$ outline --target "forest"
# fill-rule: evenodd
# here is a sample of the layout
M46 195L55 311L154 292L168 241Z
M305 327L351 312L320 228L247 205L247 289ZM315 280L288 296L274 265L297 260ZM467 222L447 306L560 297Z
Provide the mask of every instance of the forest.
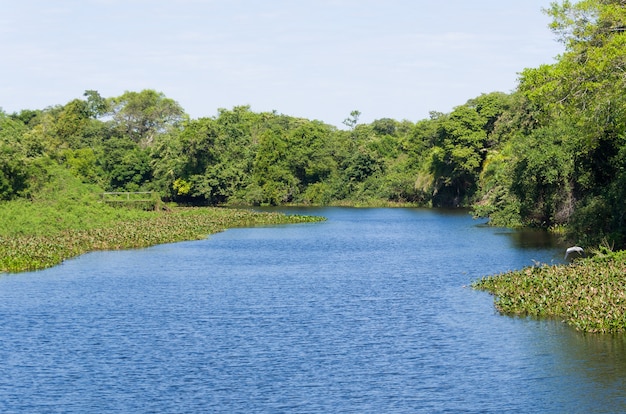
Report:
M117 97L103 97L94 89L65 104L41 109L25 109L11 114L0 110L0 203L36 202L42 190L69 173L92 191L148 191L157 193L164 201L190 205L409 205L435 207L469 208L476 217L488 217L494 226L534 226L562 232L575 242L587 245L605 243L617 248L626 247L626 0L588 0L554 2L545 12L552 18L551 29L566 50L553 63L521 70L517 87L511 93L493 92L471 98L448 113L431 112L429 118L415 122L386 118L360 124L358 109L348 114L341 129L319 121L271 112L252 112L250 105L218 110L216 115L191 119L175 100L155 90L128 91Z

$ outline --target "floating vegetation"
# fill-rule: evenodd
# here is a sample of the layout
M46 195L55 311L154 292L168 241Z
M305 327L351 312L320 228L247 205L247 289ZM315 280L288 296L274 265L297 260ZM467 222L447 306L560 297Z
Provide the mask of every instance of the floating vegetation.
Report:
M580 331L600 333L617 333L626 331L626 250L620 252L601 254L592 258L580 259L569 265L536 266L487 277L473 284L473 288L487 291L496 296L495 306L503 314L561 319Z
M42 269L56 265L65 260L90 251L99 250L113 250L139 248L161 244L189 240L197 240L228 228L313 222L325 220L320 217L293 215L287 215L279 213L260 213L247 210L215 208L175 208L167 212L154 212L148 215L124 221L113 222L103 227L83 229L69 229L44 235L35 234L31 235L0 236L0 272L15 272Z

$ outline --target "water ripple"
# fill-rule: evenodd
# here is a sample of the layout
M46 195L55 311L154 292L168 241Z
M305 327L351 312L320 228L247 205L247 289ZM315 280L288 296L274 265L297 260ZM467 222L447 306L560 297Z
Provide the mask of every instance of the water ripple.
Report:
M478 225L468 216L409 209L312 210L329 218L324 224L230 230L202 241L180 243L133 251L91 253L49 270L0 277L0 344L0 412L313 412L426 412L625 412L626 346L614 337L591 340L554 321L542 322L496 315L491 296L462 287L483 275L531 264L533 260L550 261L561 254L542 241L537 249L525 238L522 246L509 233Z

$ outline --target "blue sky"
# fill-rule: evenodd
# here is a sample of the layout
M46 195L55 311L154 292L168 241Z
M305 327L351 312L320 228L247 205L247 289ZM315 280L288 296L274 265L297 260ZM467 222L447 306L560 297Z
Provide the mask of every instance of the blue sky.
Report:
M249 104L253 111L272 111L326 122L339 127L352 110L360 110L362 123L382 118L416 121L428 117L429 110L447 112L482 93L496 91L511 92L516 86L519 71L551 62L563 50L548 28L549 18L540 11L551 0L177 0L26 0L14 1L2 0L0 19L0 107L7 112L65 104L92 88L105 97L118 96L128 90L154 89L177 101L192 118L217 115L217 109Z

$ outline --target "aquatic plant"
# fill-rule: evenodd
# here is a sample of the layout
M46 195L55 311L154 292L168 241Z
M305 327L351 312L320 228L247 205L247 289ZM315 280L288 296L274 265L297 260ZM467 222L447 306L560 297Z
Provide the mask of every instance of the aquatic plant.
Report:
M528 267L518 271L512 271L483 278L472 285L475 289L488 291L496 297L495 306L502 314L548 318L559 318L578 330L586 332L609 333L626 332L626 250L613 253L609 252L589 258L578 260L569 265L545 265Z
M15 272L41 269L53 266L78 255L95 250L113 250L139 248L165 243L201 239L227 228L314 222L324 220L320 217L293 215L265 212L260 213L248 210L217 208L174 208L167 212L154 212L125 220L113 221L101 227L85 228L80 229L72 228L50 233L6 236L0 236L0 272Z

